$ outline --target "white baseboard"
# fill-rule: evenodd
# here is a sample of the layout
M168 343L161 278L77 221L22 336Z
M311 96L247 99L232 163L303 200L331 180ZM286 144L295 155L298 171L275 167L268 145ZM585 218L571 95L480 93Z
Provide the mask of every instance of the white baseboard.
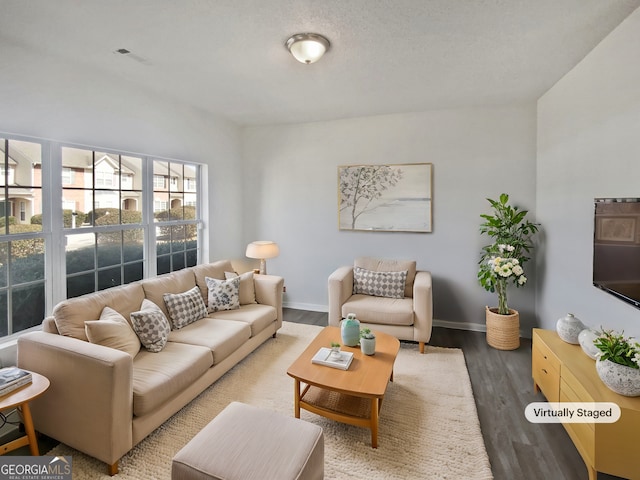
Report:
M466 322L456 322L433 319L433 326L454 329L479 332L486 332L486 324L481 324ZM520 330L520 338L531 338L531 331Z
M486 324L481 324L469 322L458 322L434 319L433 322L433 326L451 329L479 332L486 332ZM292 309L319 312L328 312L328 306L324 305L312 304L293 302L283 302L283 307ZM520 330L520 338L531 338L531 334L532 333Z
M463 330L481 332L486 332L486 325L468 322L456 322L450 321L433 319L433 326L446 328Z
M312 304L293 302L283 302L283 308L289 308L299 310L304 310L318 312L328 312L328 306L324 305Z

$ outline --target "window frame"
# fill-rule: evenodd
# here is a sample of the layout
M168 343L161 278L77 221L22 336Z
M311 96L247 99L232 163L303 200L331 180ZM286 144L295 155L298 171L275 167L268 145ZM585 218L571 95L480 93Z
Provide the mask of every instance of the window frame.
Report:
M14 233L8 234L4 231L0 232L0 242L37 238L43 238L45 247L44 278L45 316L49 315L56 304L67 298L66 239L68 235L91 233L95 235L139 229L143 230L143 278L151 278L157 274L156 237L157 222L154 221L153 202L154 183L153 162L160 161L176 164L187 165L195 169L197 186L196 219L181 222L195 225L197 230L196 245L197 263L201 263L204 255L208 252L208 247L204 244L202 232L206 229L202 206L207 195L203 187L203 176L207 173L206 164L182 160L163 158L158 156L50 140L0 132L0 138L9 140L40 143L41 153L42 229L40 232ZM64 147L91 150L96 152L140 158L142 163L141 194L136 209L142 212L142 224L93 225L89 228L65 228L63 224L63 191L76 181L78 172L71 168L67 172L66 177L72 180L68 183L62 179L66 176L63 172L62 152ZM42 329L39 325L4 336L0 336L0 344L10 341L29 331ZM123 192L121 172L115 172L114 179L119 193ZM115 187L96 186L94 179L93 190L109 191ZM124 208L124 199L120 194L118 202L120 211ZM127 192L137 192L138 186L127 188ZM169 190L167 179L163 177L163 187ZM132 186L137 183L132 174ZM182 223L175 220L175 225ZM127 262L121 262L120 267Z

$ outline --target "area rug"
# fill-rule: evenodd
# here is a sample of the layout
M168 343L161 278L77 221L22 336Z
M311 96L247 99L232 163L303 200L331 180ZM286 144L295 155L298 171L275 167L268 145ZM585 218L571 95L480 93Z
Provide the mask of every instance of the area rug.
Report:
M462 350L428 347L425 355L421 355L416 344L403 342L394 367L394 381L390 383L382 406L377 450L370 447L370 430L338 423L302 410L301 418L321 426L324 432L325 448L325 479L493 479L480 427L468 373ZM320 331L321 327L285 322L276 339L270 339L124 456L119 463L120 473L115 477L108 477L105 464L61 444L50 451L47 455L71 455L73 459L73 479L170 479L171 459L182 447L230 402L237 400L293 416L293 380L285 373L289 366Z

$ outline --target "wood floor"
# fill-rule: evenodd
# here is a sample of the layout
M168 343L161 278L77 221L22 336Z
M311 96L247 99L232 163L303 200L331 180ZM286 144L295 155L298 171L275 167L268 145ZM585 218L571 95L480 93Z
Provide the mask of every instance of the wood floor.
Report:
M522 338L520 348L513 351L499 351L487 345L484 333L434 327L429 345L442 347L459 348L463 350L471 381L484 440L495 480L588 480L588 475L584 462L561 424L530 424L523 415L526 405L535 401L546 401L543 395L534 393L531 375L531 341ZM284 320L293 322L318 325L327 325L327 313L285 309ZM609 480L617 477L599 473L598 480Z
M471 381L483 435L495 480L588 480L588 475L584 463L561 424L530 424L524 416L524 407L531 402L545 400L541 393L534 394L531 376L531 340L522 339L520 349L513 351L499 351L488 346L483 333L434 327L429 345L463 349ZM284 314L285 321L323 326L327 324L327 313L285 309ZM57 442L41 435L39 439L40 452L45 455ZM14 455L28 455L29 450L25 447L10 453ZM599 473L598 480L609 480L619 478Z

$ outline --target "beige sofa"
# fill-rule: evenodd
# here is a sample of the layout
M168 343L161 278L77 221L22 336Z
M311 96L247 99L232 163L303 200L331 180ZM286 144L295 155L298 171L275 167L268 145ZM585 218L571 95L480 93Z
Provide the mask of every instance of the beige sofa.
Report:
M431 338L433 309L432 292L432 278L430 272L416 270L416 261L378 259L370 257L358 257L353 266L341 266L328 277L329 312L328 317L328 325L339 326L342 319L350 313L355 313L361 324L361 328L365 327L392 335L401 340L418 341L420 353L424 353L424 348ZM385 274L389 272L406 272L398 298L390 298L372 288L376 294L366 294L358 293L354 289L354 269L359 269L366 275ZM372 279L372 286L378 280Z
M270 275L243 276L240 285L240 307L232 310L220 310L179 329L171 329L165 347L156 354L142 347L134 356L118 349L89 342L85 330L85 321L100 319L104 307L111 307L130 322L130 314L140 310L143 299L150 299L168 316L163 294L185 292L197 286L206 304L208 299L207 277L225 280L225 273L234 271L229 260L192 267L169 274L63 301L54 308L53 316L43 320L43 330L22 335L18 341L18 366L43 374L50 380L51 386L43 396L32 402L31 409L36 430L106 463L112 475L118 472L118 460L133 447L260 345L275 334L282 324L282 302L283 278Z

